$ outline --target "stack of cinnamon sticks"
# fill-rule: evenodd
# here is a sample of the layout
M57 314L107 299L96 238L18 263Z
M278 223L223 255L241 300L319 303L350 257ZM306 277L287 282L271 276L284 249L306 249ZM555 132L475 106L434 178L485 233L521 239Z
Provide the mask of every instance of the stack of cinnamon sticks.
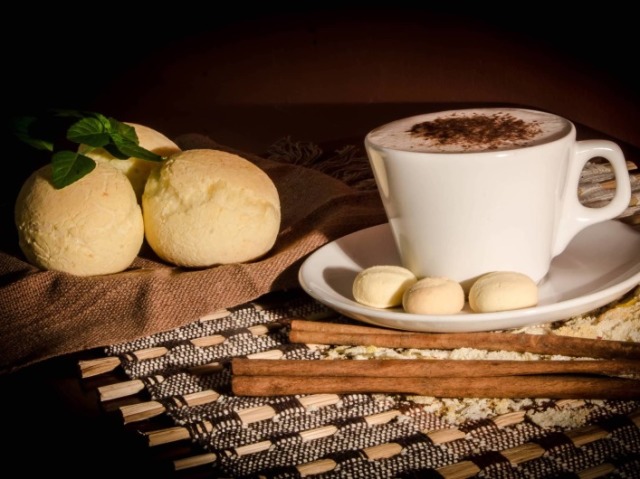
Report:
M505 332L473 333L418 333L355 325L293 319L288 339L294 343L340 345L367 345L392 348L453 349L465 347L495 351L529 352L544 355L561 355L573 358L564 360L442 360L438 359L322 360L264 360L237 358L232 359L232 390L237 395L262 396L331 393L336 394L359 393L396 393L443 397L539 398L568 399L640 399L640 343L549 335L517 334Z

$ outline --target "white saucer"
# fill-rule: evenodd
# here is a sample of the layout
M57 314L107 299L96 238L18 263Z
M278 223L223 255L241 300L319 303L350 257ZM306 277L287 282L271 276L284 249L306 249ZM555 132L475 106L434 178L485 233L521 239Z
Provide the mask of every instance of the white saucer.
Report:
M592 310L617 299L640 283L640 233L619 221L611 220L588 227L577 235L563 253L554 259L547 277L540 283L538 307L494 313L473 313L467 307L456 315L422 315L405 313L400 309L379 309L365 306L355 302L351 290L354 279L358 272L367 267L379 264L401 264L387 223L353 233L321 247L306 259L299 270L299 283L309 295L345 316L374 325L403 330L429 332L472 332L515 328L566 319Z

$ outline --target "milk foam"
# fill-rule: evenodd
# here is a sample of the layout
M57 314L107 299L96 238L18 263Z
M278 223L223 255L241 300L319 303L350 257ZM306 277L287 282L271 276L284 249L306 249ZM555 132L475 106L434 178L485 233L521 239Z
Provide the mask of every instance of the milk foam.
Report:
M569 121L555 115L543 112L524 109L510 108L480 108L476 109L455 110L425 114L401 119L381 126L371 131L367 136L368 141L375 145L396 150L439 153L477 152L490 150L495 151L505 150L548 143L563 137L571 131L571 125ZM443 144L435 140L414 135L410 133L411 128L416 124L433 121L437 119L468 118L479 115L490 116L497 114L507 115L530 124L534 124L538 126L536 134L532 138L502 141L498 145L485 142L477 142L472 144L468 142L459 142L455 144Z

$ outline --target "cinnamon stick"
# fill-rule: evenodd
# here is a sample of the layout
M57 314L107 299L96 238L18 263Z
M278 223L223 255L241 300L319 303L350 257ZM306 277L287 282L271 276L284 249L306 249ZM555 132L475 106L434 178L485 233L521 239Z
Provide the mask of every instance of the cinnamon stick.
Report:
M583 338L545 334L538 335L521 333L491 332L457 333L428 333L399 331L382 328L334 323L325 323L313 321L292 320L289 336L290 341L296 343L338 345L367 345L392 348L440 349L448 350L465 347L495 351L507 351L579 357L615 359L640 359L640 343L621 341Z
M547 374L588 374L606 376L640 376L640 361L626 360L455 360L425 359L407 360L401 359L345 360L281 360L233 358L231 364L232 374L238 376L287 376L292 377L323 376L336 377L421 378L525 376Z
M504 377L412 378L393 378L353 376L344 381L340 378L324 376L271 376L231 376L232 391L238 396L261 396L300 395L326 393L335 394L370 393L411 394L447 398L536 398L569 399L640 399L640 381L628 379L555 375L540 375Z

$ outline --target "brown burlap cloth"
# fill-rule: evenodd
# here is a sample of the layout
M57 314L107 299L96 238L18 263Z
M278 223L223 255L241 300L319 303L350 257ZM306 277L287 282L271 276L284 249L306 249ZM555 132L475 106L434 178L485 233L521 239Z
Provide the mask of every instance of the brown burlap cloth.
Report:
M219 148L236 153L254 162L272 178L280 194L282 213L281 231L272 250L262 259L244 264L231 264L196 270L188 270L170 266L161 261L145 248L129 269L119 274L90 277L79 277L52 271L42 271L27 263L19 253L0 251L0 373L5 373L54 356L136 339L183 325L213 311L245 303L266 293L298 286L297 275L301 261L321 245L362 228L384 222L385 218L377 193L372 189L365 191L354 189L344 182L311 168L243 153L224 147L201 135L191 134L175 139L182 149ZM300 151L301 156L316 152Z

